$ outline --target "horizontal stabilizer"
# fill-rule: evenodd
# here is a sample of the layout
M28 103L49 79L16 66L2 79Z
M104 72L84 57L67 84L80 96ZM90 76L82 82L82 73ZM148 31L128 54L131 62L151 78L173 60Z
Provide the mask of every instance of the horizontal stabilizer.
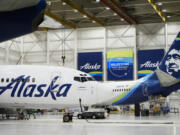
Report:
M162 87L168 87L177 83L180 82L180 80L179 80L172 76L158 69L155 71L157 75L159 80Z

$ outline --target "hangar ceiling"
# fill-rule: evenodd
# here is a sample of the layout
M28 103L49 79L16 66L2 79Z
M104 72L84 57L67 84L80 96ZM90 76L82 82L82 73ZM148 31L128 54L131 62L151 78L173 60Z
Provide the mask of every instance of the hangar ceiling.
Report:
M69 27L74 28L90 27L105 26L123 25L130 24L138 24L153 23L157 23L164 22L160 16L162 16L166 18L168 23L169 22L180 21L180 0L47 0L47 14L52 17L57 18L64 24L65 28ZM157 11L154 10L156 9Z

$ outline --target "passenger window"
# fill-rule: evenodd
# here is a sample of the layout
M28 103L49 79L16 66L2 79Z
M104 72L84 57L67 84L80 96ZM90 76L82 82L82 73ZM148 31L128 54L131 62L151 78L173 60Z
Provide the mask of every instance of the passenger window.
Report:
M81 77L81 81L84 82L88 81L87 80L86 77Z
M11 82L14 82L15 79L13 78L12 77Z
M16 82L20 82L20 81L19 77L17 80L16 78Z
M35 78L32 78L32 82L34 83L35 82Z
M4 82L4 78L2 78L1 80L2 84Z
M81 82L81 81L80 77L74 77L74 80L80 82Z
M30 78L29 78L25 80L27 81L25 82L30 82Z
M22 82L26 81L24 80L26 79L22 79Z
M9 82L9 78L7 78L6 80L7 84Z

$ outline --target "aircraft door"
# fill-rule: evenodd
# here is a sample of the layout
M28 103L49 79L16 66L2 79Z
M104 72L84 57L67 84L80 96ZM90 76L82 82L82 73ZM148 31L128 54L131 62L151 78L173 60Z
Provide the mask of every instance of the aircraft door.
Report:
M89 82L90 90L91 100L94 101L96 100L97 94L97 90L96 92L97 89L96 82L92 81L93 82Z
M97 86L97 82L96 81L88 80L86 84L88 88L88 104L94 105L93 104L97 102L95 100L97 99L96 95L97 97L97 91L96 90Z
M76 81L77 93L78 94L80 99L81 99L82 103L82 105L89 105L93 104L94 100L95 100L96 90L96 85L94 85L94 81L91 81L86 78L88 77L80 77L80 81Z

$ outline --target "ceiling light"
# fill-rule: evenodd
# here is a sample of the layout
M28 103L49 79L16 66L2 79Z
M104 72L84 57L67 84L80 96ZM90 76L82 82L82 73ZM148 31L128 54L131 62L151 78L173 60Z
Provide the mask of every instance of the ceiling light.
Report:
M92 23L97 23L94 21L92 21Z
M104 9L108 10L111 8L107 7Z
M121 17L121 21L124 21L123 17L122 19Z
M162 12L166 12L168 10L164 9L163 8Z
M85 15L82 16L85 18L87 18L87 16Z
M116 13L112 14L115 16L118 14Z
M77 13L79 11L75 9L74 12Z
M49 5L51 5L51 1L47 1L47 5L51 6Z
M62 5L66 5L66 3L64 2L62 2Z
M92 3L99 3L101 1L99 0L91 0Z
M167 18L171 18L170 14L169 16L168 14Z
M158 2L157 5L161 6L163 4L160 2Z

